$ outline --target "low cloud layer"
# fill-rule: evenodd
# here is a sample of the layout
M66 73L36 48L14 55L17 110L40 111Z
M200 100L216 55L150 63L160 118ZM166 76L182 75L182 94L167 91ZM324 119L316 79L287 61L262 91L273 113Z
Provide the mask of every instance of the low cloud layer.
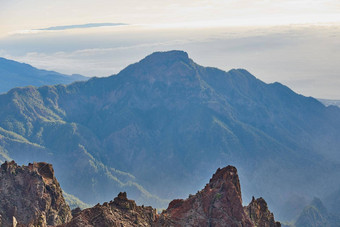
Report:
M201 65L217 67L227 71L233 68L245 68L260 79L268 83L278 81L288 86L298 93L319 98L340 99L339 89L340 85L340 66L338 62L340 50L340 26L286 26L282 27L242 28L194 29L144 29L137 27L132 29L128 26L118 30L113 27L111 32L107 30L89 34L68 33L64 34L55 33L22 35L0 40L0 52L1 56L28 63L37 67L69 74L77 73L89 76L107 76L117 73L126 66L139 60L152 52L157 51L177 49L187 51L192 59Z

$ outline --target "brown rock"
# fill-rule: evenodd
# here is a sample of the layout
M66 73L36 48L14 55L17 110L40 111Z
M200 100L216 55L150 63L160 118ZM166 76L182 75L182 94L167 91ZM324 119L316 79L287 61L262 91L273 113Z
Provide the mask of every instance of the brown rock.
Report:
M244 207L245 212L247 213L253 223L255 227L281 227L281 225L279 222L275 222L274 217L274 216L269 210L266 201L261 197L255 200L254 196L251 202L248 206Z
M128 200L126 192L122 192L112 201L83 210L77 209L72 211L73 217L71 221L71 212L63 197L59 184L54 175L52 165L45 163L36 163L25 166L19 166L13 161L1 164L0 175L0 226L33 227L59 226L64 227L82 227L107 226L120 227L124 226L177 227L183 226L240 227L281 227L280 223L275 222L273 214L269 210L266 202L261 198L252 201L247 207L242 207L242 201L240 184L236 168L229 165L222 169L218 169L204 189L184 200L180 199L173 200L162 214L157 215L156 210L151 207L137 206L134 200Z
M185 200L175 200L170 203L168 209L161 214L155 225L158 226L213 226L218 227L220 226L241 227L253 226L253 225L243 208L242 203L241 193L239 180L236 168L231 166L228 166L222 169L218 169L210 181L203 190Z
M125 192L121 192L114 200L109 203L105 203L102 205L98 204L94 207L86 209L77 214L69 223L62 225L62 227L76 227L85 226L89 227L96 226L139 226L162 227L202 226L213 227L279 227L281 223L275 222L273 214L269 211L266 203L262 198L252 201L249 206L242 208L242 201L240 184L236 168L231 166L228 166L222 169L218 169L204 189L200 191L195 195L190 195L188 199L176 199L171 202L166 210L159 215L156 214L156 210L151 207L137 206L133 200L128 200Z
M151 207L137 206L135 201L127 199L126 192L121 192L114 200L108 203L104 203L103 205L98 204L92 208L84 209L73 218L71 222L60 226L65 227L81 227L85 226L89 227L96 226L103 226L101 227L110 226L116 227L127 226L141 226L139 227L148 226L152 226L156 219L156 210Z
M37 226L56 225L68 222L72 218L70 210L62 195L62 191L59 184L54 175L54 172L51 164L40 162L42 163L34 163L27 166L19 166L13 161L11 162L6 162L1 165L0 174L0 206L1 226L11 226L15 225L20 226Z
M71 211L72 215L72 217L74 217L78 215L81 211L82 210L78 207L76 208Z

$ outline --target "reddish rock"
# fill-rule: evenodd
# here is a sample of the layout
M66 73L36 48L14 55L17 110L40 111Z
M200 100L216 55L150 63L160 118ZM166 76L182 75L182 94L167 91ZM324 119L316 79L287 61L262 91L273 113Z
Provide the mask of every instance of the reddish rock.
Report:
M262 197L255 200L254 196L251 202L248 206L244 207L245 211L248 215L253 223L255 227L281 227L281 225L279 222L275 222L274 217L274 216L269 210L266 202Z
M117 227L128 226L141 226L139 227L148 226L152 226L156 219L156 210L151 207L137 206L135 201L127 199L126 192L122 193L122 191L114 200L108 203L104 203L103 205L98 204L91 208L85 209L79 213L70 222L59 227L81 227L85 226L89 227L100 226L104 227L107 226Z
M135 201L127 199L126 192L122 192L112 201L83 210L77 209L72 211L73 217L71 221L71 212L62 195L61 189L54 175L52 165L45 163L36 163L25 166L19 166L14 161L1 164L0 175L0 226L31 227L35 226L44 227L48 226L71 227L90 227L95 226L106 227L138 226L143 227L179 227L183 226L234 227L281 227L280 223L275 222L273 214L268 210L267 203L261 198L252 201L247 207L242 207L242 199L239 178L235 167L229 166L222 169L218 169L204 189L184 200L180 199L173 200L162 214L157 215L156 210L151 207L137 206Z
M98 226L139 226L162 227L202 226L213 227L278 227L281 225L275 222L273 214L269 212L266 202L261 198L257 200L253 200L249 206L243 208L242 203L240 184L236 168L231 166L228 166L222 169L218 169L204 189L200 191L195 195L190 195L188 199L176 199L171 202L166 210L159 215L157 215L155 210L151 207L137 206L133 200L128 200L125 192L118 195L114 200L109 203L99 204L92 208L86 209L77 214L70 223L65 224L63 227Z
M13 226L13 223L17 222L17 226L37 226L56 225L68 222L72 218L69 206L65 203L60 186L54 175L54 172L51 164L41 162L27 165L29 166L19 166L13 161L11 162L6 162L1 165L0 174L0 226Z
M218 169L210 181L203 190L185 200L175 200L170 203L168 209L162 213L157 221L156 226L214 226L218 227L220 226L241 227L253 226L253 225L243 208L242 203L241 193L239 180L236 168L231 166L228 166L222 169Z

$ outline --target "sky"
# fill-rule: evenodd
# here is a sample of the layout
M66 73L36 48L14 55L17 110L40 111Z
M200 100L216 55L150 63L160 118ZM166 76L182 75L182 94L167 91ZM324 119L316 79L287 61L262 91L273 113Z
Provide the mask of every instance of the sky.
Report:
M288 86L298 93L319 98L340 99L340 67L338 63L340 56L340 1L336 0L143 0L127 0L123 1L107 0L90 1L86 0L0 0L0 56L31 64L36 67L68 74L78 73L87 76L107 76L117 73L126 66L139 60L155 51L178 49L186 51L193 60L202 65L217 67L227 71L233 68L245 68L258 78L268 83L278 81Z

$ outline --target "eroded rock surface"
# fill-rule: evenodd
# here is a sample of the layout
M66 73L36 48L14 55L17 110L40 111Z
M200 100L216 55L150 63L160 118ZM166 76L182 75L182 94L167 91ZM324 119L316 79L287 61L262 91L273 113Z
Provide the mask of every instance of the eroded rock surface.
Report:
M102 205L98 204L91 208L85 209L76 215L72 220L73 221L61 226L64 227L81 227L85 226L89 227L94 226L110 226L114 227L131 226L138 226L142 227L147 226L152 226L156 219L156 210L151 207L137 206L134 200L128 200L125 192L121 192L114 200L109 202Z
M231 166L228 166L222 169L218 169L210 181L203 190L185 200L175 200L170 203L168 209L162 213L156 225L163 226L220 226L241 227L254 226L244 211L242 204L241 192L239 180L236 168Z
M186 199L174 199L161 214L157 214L156 209L149 206L137 206L134 200L128 200L126 192L122 192L112 201L83 210L75 209L71 212L63 197L61 188L54 175L54 171L51 164L45 163L36 163L25 166L19 166L13 161L1 164L0 177L0 226L35 227L57 226L62 227L93 227L97 226L104 227L120 227L124 226L155 227L205 226L210 227L281 227L280 223L276 222L272 213L268 209L267 203L261 198L252 200L248 206L242 207L242 201L240 183L236 168L232 166L218 169L204 189Z
M45 163L43 162L30 164L27 166L19 166L13 161L11 162L6 162L1 165L0 174L0 226L12 226L16 221L18 226L37 226L56 225L68 222L72 218L69 206L65 203L60 186L54 175L54 171L51 164Z
M279 222L275 222L274 215L269 210L266 201L261 197L257 199L253 197L251 202L248 206L244 207L244 209L248 216L249 216L255 227L281 227L281 225Z

